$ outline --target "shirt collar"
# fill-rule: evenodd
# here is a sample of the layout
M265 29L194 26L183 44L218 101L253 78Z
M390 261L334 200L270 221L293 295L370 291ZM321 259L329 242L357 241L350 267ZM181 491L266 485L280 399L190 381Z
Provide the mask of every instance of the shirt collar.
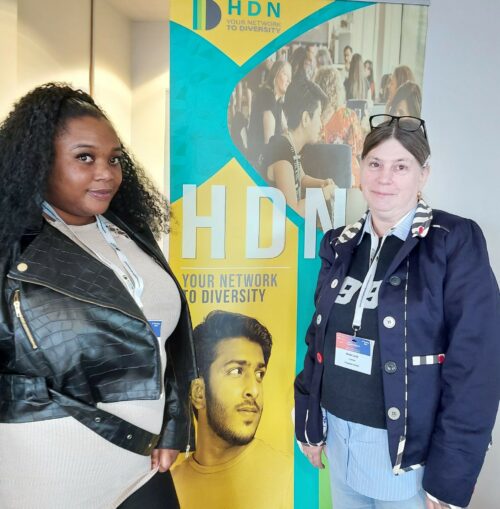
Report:
M387 234L387 236L393 235L399 238L400 240L405 241L411 229L413 221L416 211L417 207L413 207L393 228L391 228ZM358 246L366 233L372 237L378 237L374 230L372 223L372 216L369 210L364 224L362 233L358 242Z
M417 237L424 238L429 231L433 217L433 213L431 208L421 197L413 214L413 221L411 227L412 237ZM348 242L355 237L360 231L364 230L364 226L368 215L368 210L356 223L346 226L340 234L338 238L331 240L332 244L335 240L337 244L343 244Z

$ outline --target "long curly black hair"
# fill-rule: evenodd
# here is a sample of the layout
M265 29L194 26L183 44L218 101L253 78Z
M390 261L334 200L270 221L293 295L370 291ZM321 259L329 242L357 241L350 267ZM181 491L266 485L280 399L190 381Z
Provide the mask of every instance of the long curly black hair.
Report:
M0 245L3 249L18 241L25 231L41 223L42 205L46 191L48 178L52 169L55 155L54 140L69 119L87 116L108 119L102 109L97 106L92 97L85 92L60 83L48 83L34 89L18 101L6 119L0 126L0 180L2 187L0 194ZM121 163L123 178L121 186L111 202L109 209L132 227L140 229L148 226L156 236L168 231L169 209L166 198L158 191L142 169L124 148Z

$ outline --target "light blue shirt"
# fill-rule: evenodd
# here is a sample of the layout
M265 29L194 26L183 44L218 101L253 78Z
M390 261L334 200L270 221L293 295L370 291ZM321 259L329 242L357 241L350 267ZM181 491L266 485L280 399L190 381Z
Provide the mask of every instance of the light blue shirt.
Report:
M345 483L352 489L367 497L385 501L400 501L407 500L415 496L422 488L423 467L416 470L407 472L396 476L392 471L392 466L389 454L387 431L344 420L327 413L328 424L327 451L333 474L340 476L340 480ZM386 235L394 235L405 242L410 232L416 210L416 206L404 216ZM368 213L359 242L363 239L365 234L370 235L372 240L372 253L376 250L380 239L372 227L371 213Z
M326 449L332 476L337 476L341 482L347 484L350 488L367 497L384 501L404 501L416 496L422 489L422 480L424 472L424 467L397 475L392 472L392 466L389 454L387 431L343 420L327 412L328 429Z
M413 222L417 207L415 207L406 214L390 231L389 235L394 235L403 241L405 241L408 236L410 232L411 228ZM373 238L374 236L378 238L378 237L373 228L372 221L372 216L370 211L368 213L358 245L360 244L366 232Z

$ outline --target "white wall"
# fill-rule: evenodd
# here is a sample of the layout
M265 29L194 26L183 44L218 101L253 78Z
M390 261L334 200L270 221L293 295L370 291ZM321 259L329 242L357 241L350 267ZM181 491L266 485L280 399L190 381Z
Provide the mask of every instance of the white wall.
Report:
M480 224L486 236L493 265L498 279L500 275L500 239L498 222L500 183L500 171L498 160L500 107L499 102L500 64L499 58L500 38L498 23L500 16L500 3L489 0L432 0L430 11L424 82L423 115L428 124L430 141L432 149L432 173L427 188L427 195L432 205L472 218Z
M500 16L500 2L489 0L432 0L429 12L429 24L424 78L423 115L428 125L429 137L433 153L431 177L427 185L426 196L431 205L476 220L482 228L487 240L490 258L498 279L500 275L500 237L499 232L500 170L498 161L500 108L499 104L500 62L499 58L500 38L498 23ZM500 506L500 483L497 476L500 471L500 425L497 425L493 438L494 444L487 456L470 508L475 509L494 509Z
M169 29L168 22L132 22L132 127L131 146L134 154L138 160L147 170L158 187L164 193L167 188L167 175L165 143L166 137L166 121L167 95L169 84Z
M90 21L90 3L76 0L17 0L17 7L18 12L17 21L17 97L21 97L29 90L48 81L64 81L88 91L89 82L88 75L90 61L89 56Z
M0 119L11 109L12 103L31 89L49 81L63 81L89 92L91 16L89 0L0 0L0 59L2 66L0 77ZM131 22L105 0L95 0L95 99L109 115L123 140L130 144L132 108L131 63Z
M11 109L12 101L16 99L17 75L17 0L0 0L0 60L1 64L0 81L0 119L3 119Z
M131 62L131 21L106 0L95 0L94 48L94 62L95 66L94 95L96 102L101 106L112 121L120 137L125 144L129 145L131 140L132 93Z

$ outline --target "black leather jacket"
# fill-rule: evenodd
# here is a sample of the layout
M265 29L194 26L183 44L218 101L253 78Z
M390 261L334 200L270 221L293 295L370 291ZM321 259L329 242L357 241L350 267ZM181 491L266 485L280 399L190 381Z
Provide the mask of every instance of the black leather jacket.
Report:
M56 229L45 223L38 230L27 235L9 252L1 251L0 263L0 423L16 423L53 419L71 415L100 435L119 446L147 456L154 447L181 449L193 447L189 399L189 387L197 372L195 363L190 316L184 295L177 282L182 302L180 321L166 343L167 363L165 378L161 380L159 343L142 312L112 271L86 252ZM95 407L96 403L159 398L164 384L166 400L164 422L160 436L153 435ZM123 230L173 277L171 270L150 231L134 231L113 214L107 213L107 217Z

